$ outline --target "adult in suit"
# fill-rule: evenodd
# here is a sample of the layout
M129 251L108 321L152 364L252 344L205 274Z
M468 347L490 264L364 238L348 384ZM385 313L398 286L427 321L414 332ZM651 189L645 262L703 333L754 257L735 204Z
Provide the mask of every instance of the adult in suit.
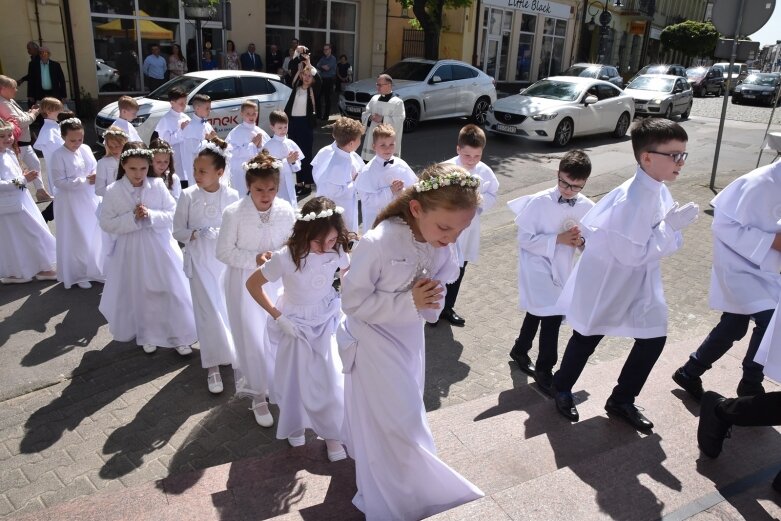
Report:
M254 43L250 43L247 48L246 52L240 55L241 70L263 72L263 62L260 56L255 52L256 48Z
M266 58L266 68L267 72L274 74L278 74L279 69L283 67L284 56L280 52L277 45L272 44L269 48Z
M29 41L26 46L27 51L30 58L30 62L34 61L39 60L39 52L40 48L38 44L34 41ZM26 75L21 78L17 82L19 87L24 83L28 81L28 75ZM34 101L29 95L29 85L28 88L28 105L31 106L33 105ZM29 63L28 68L29 70Z
M38 59L32 59L29 64L27 77L28 85L28 96L34 103L46 97L53 97L61 100L65 100L67 96L65 77L61 65L57 62L50 59L50 50L45 46L40 46Z

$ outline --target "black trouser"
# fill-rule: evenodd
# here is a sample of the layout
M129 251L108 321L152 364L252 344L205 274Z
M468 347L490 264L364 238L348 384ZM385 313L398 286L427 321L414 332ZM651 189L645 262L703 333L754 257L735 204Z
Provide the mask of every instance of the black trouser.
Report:
M754 318L755 324L749 343L748 349L742 363L743 371L743 379L749 382L758 383L763 382L763 366L753 361L762 339L772 317L774 310L770 309L750 315L743 315L725 312L722 315L719 322L685 364L684 369L689 375L698 377L711 368L713 363L720 359L734 344L746 335L751 318Z
M182 190L187 189L189 185L189 181L185 180L180 180L180 183Z
M323 103L322 110L319 115L320 119L326 119L330 116L331 110L332 97L334 90L336 78L322 78L322 81L320 93L320 97Z
M632 403L639 394L664 347L666 340L665 336L645 339L636 339L627 359L625 362L611 396L617 403ZM585 336L573 330L573 334L568 343L559 370L553 375L553 384L557 391L570 392L585 367L589 358L593 353L604 335Z
M41 212L43 217L46 222L50 222L54 220L54 213L53 208L54 202L51 202Z
M463 266L460 269L460 273L458 279L452 283L446 285L446 294L445 299L444 306L443 310L451 309L454 307L460 288L461 283L464 276L466 266L468 262L464 262Z
M774 426L781 425L781 390L757 395L727 399L716 406L716 413L719 418L731 424L742 426Z
M559 331L563 316L559 315L541 317L527 312L521 327L519 335L516 340L512 351L516 353L522 353L527 354L530 350L538 329L541 324L539 343L539 354L534 366L540 371L546 373L550 372L557 362L558 356L557 352Z
M313 184L312 169L311 164L313 145L313 129L310 125L308 118L304 116L297 117L290 115L289 120L288 137L296 143L301 150L304 157L301 161L301 169L296 173L297 183Z
M148 88L150 92L155 90L163 84L165 83L165 79L160 79L154 78L147 76L145 76L146 87Z

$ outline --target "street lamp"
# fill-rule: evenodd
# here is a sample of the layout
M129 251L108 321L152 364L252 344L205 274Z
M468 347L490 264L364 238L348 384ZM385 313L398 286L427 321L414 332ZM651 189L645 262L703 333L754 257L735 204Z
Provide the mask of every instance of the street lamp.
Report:
M600 36L598 59L600 62L604 59L606 35L608 34L608 28L612 20L612 16L608 10L608 0L602 1L593 1L587 5L588 14L591 15L591 19L588 24L588 29L591 33L596 27L596 14L599 13L599 9L602 8L602 12L599 14ZM615 0L614 5L616 7L622 7L621 0ZM592 7L597 8L592 14Z

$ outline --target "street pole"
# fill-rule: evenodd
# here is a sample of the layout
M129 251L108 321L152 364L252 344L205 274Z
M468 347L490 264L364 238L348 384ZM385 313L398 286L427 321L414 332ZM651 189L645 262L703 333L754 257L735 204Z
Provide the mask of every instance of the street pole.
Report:
M721 143L729 98L729 85L725 91L716 145L712 170L709 187L714 191L716 173L717 169ZM729 65L728 80L731 84L733 73L733 66L737 57L737 51L739 39L739 34L743 18L743 13L745 4L745 0L740 0L740 4L737 16L736 25L733 37L733 42Z
M756 166L755 168L758 168L762 155L765 141L767 138L771 124L779 99L781 96L781 85L779 85L779 89L777 90L772 102L772 108L770 116L763 139L763 142L760 148L759 154Z

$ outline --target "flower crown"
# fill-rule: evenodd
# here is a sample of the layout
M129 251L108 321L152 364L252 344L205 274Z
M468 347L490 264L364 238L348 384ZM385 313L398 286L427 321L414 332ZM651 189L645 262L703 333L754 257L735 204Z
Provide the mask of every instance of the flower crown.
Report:
M480 178L469 174L461 173L449 173L444 175L437 175L427 179L421 180L413 185L416 192L423 192L440 188L446 186L460 186L465 188L476 189L480 187L481 183Z
M155 149L150 149L150 151L153 155L156 154L169 154L173 156L175 151L171 148L153 148Z
M263 164L256 162L246 162L242 164L242 169L246 172L251 170L255 170L259 169L266 168ZM271 163L270 167L275 170L281 170L283 163L279 160L275 160Z
M210 141L204 141L201 145L201 151L207 149L223 157L226 157L226 151L217 145Z
M60 126L67 124L72 124L81 125L82 123L80 119L75 117L71 118L68 118L64 120L59 123Z
M328 218L336 214L340 215L344 212L344 208L337 206L333 209L329 209L323 210L317 214L314 212L310 212L304 215L297 211L296 220L305 222L312 221L319 218Z
M110 129L107 129L104 134L104 138L107 136L115 136L123 138L127 141L129 139L129 135L125 132L119 129L114 130ZM77 119L75 118L70 118L73 119ZM64 121L68 121L70 120L66 120Z
M120 155L120 162L131 157L142 157L152 161L153 157L153 151L145 148L136 148L123 151Z

